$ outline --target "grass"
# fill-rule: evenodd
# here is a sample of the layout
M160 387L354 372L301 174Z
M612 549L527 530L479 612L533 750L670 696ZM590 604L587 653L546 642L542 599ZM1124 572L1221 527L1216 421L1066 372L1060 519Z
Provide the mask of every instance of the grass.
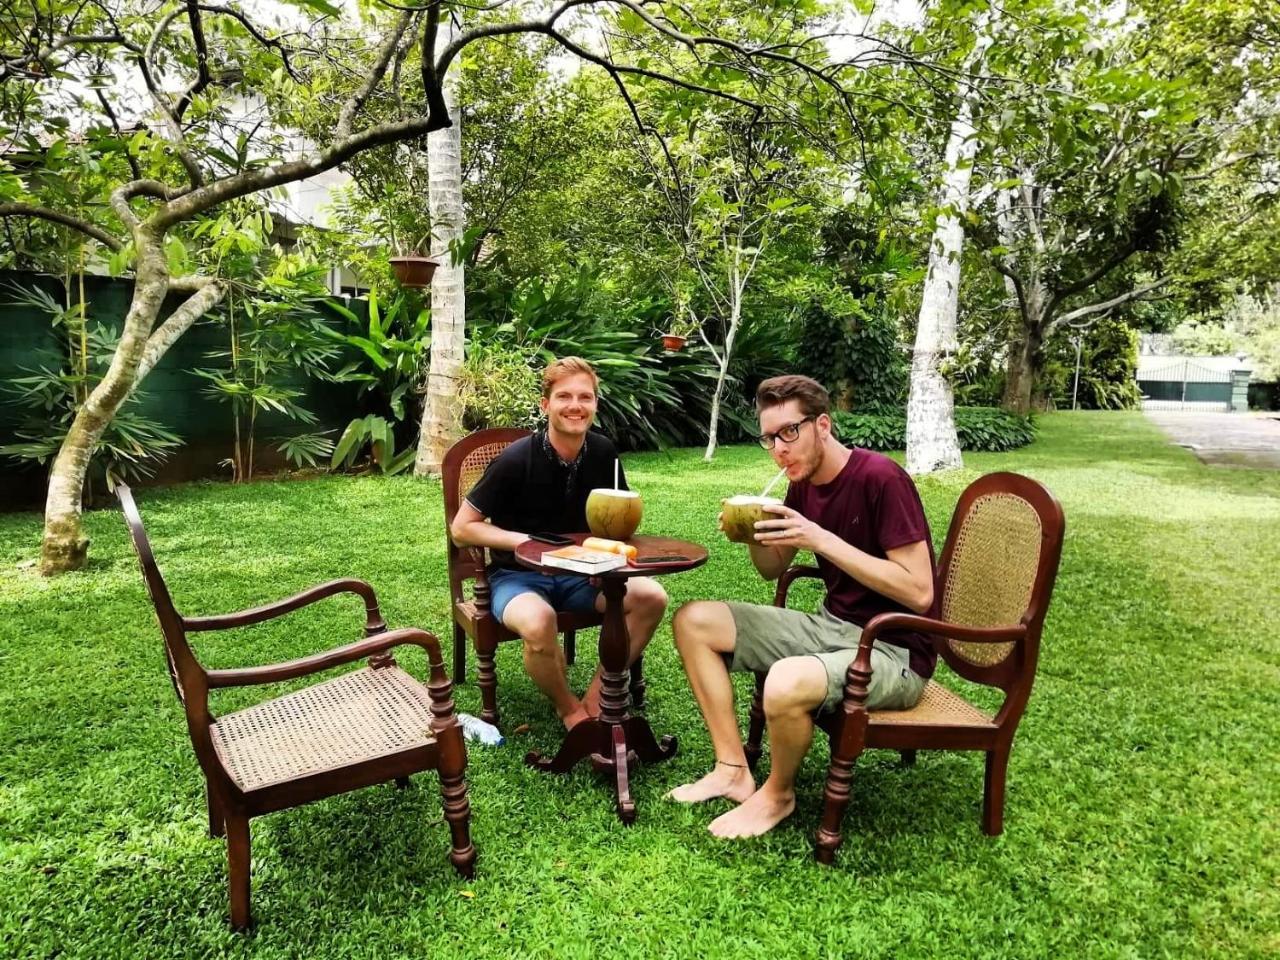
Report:
M228 931L223 844L206 838L201 780L164 667L160 637L117 511L89 515L93 562L88 572L46 581L23 565L37 550L38 516L0 516L0 953L7 956L534 957L1263 957L1280 953L1280 640L1280 473L1205 467L1133 415L1060 414L1044 418L1039 442L1012 454L967 456L965 471L920 484L936 541L941 541L959 490L980 472L1014 468L1045 481L1064 502L1069 531L1036 685L1012 755L1005 835L980 834L981 755L926 753L912 770L881 751L863 757L836 867L818 867L809 856L828 753L817 744L801 772L798 814L768 837L746 843L718 843L704 827L723 806L690 810L662 801L662 793L706 768L709 747L665 626L646 658L651 720L657 732L680 735L678 757L634 778L641 818L628 830L615 819L605 786L584 767L563 779L525 769L524 751L555 746L555 719L524 676L513 644L499 654L500 699L509 725L532 724L501 747L471 749L473 835L480 851L477 880L467 885L450 871L436 783L428 774L405 793L383 786L254 821L254 931L244 937ZM439 486L402 479L330 477L303 481L193 485L140 492L140 505L179 608L195 615L249 606L337 575L360 575L377 586L389 622L448 633ZM646 497L646 529L716 544L706 567L665 581L674 604L700 597L768 600L742 551L714 536L718 498L761 488L773 472L765 454L746 447L723 449L709 466L693 451L627 457L628 475ZM333 600L274 624L196 638L206 665L225 666L289 658L355 638L360 618L355 601ZM593 646L583 637L573 682L586 683ZM479 712L474 682L456 693L461 710ZM250 701L240 692L214 701L219 713Z

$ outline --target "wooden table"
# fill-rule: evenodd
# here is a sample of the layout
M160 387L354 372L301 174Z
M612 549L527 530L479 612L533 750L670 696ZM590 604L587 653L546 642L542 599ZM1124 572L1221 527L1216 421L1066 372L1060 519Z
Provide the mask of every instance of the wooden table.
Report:
M630 794L629 769L637 763L667 760L675 754L678 743L673 735L656 739L646 718L631 715L628 682L629 638L623 608L627 579L638 576L658 576L696 568L706 562L707 551L696 544L664 537L636 536L627 542L638 548L638 557L678 555L687 559L650 564L629 565L597 574L605 600L604 618L599 637L599 658L602 668L601 715L580 722L568 731L555 757L545 758L533 750L526 757L526 763L546 772L567 773L583 758L589 758L597 771L611 774L616 788L618 816L626 825L634 822L637 810ZM542 552L557 548L531 539L518 546L515 555L518 563L549 575L586 576L559 568L542 566ZM580 543L590 534L574 534L575 542Z

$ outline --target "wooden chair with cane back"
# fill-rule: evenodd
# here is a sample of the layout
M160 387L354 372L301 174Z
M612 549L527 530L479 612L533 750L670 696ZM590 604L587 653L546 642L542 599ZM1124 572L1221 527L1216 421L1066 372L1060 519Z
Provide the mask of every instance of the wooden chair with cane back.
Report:
M487 552L484 548L458 546L451 540L450 527L467 494L483 475L488 466L511 444L529 435L530 431L514 428L497 428L478 431L459 440L446 453L442 464L447 560L453 615L453 677L456 684L463 684L466 677L467 637L471 638L476 648L478 679L482 700L481 719L498 725L496 654L498 643L518 639L517 635L493 616L489 609L490 591L486 576ZM570 666L576 659L576 631L601 626L604 614L593 612L557 612L557 630L564 635L565 657ZM641 657L631 665L630 689L633 705L637 710L643 706L645 690ZM472 583L472 596L467 598L465 585Z
M841 707L814 717L831 739L831 754L821 822L815 841L815 858L831 864L841 841L841 823L850 799L854 763L865 748L885 748L901 751L905 763L914 763L916 750L982 750L986 755L982 828L990 836L1002 831L1007 766L1013 738L1028 701L1034 679L1043 624L1058 569L1065 527L1063 510L1053 495L1037 481L1014 473L993 473L977 479L963 492L954 513L936 575L934 596L940 599L938 619L904 613L886 613L873 618L863 629L857 656L849 668ZM871 673L871 646L876 638L895 630L909 630L933 636L937 649L951 670L965 679L1001 689L1005 700L994 715L977 708L935 680L929 680L919 703L909 711L867 710L865 705ZM751 709L747 756L753 768L759 757L765 720L761 702L764 678L760 675ZM786 570L777 587L774 604L785 607L789 586L801 577L820 577L817 567L799 566Z
M250 922L250 818L386 781L407 787L409 775L430 769L439 770L445 816L451 832L450 860L461 875L472 877L477 852L470 839L465 748L437 638L415 627L387 631L372 587L358 579L336 579L275 603L224 615L188 618L177 611L155 560L130 488L117 484L117 492L164 638L169 674L186 715L188 731L205 778L210 835L227 837L232 926L244 929ZM276 618L328 597L346 593L362 598L366 614L363 640L297 660L258 667L208 670L199 662L188 641L188 633L243 627ZM209 709L209 690L275 683L299 678L367 658L368 666L220 717ZM403 645L422 647L430 665L430 682L426 687L398 666L390 651Z

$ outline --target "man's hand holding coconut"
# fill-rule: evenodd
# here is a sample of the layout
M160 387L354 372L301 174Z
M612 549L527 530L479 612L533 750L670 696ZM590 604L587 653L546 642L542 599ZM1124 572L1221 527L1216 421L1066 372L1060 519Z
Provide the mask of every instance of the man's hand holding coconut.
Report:
M725 501L720 525L730 539L748 544L753 565L767 581L782 575L800 549L813 551L827 590L822 604L815 613L749 604L698 600L679 609L673 624L676 642L712 741L716 761L705 777L671 791L672 799L692 803L723 797L740 805L711 822L711 833L724 837L756 836L770 830L794 810L794 778L813 737L813 713L840 705L847 670L856 655L862 626L878 613L890 611L927 612L933 607L934 559L928 526L913 481L895 462L875 452L845 448L833 434L826 390L808 377L786 376L764 381L756 392L762 443L791 484L783 503L760 502L766 498L736 497ZM877 641L872 651L872 677L868 702L869 709L907 709L917 702L937 660L929 638L911 633ZM747 764L733 702L729 670L765 673L764 704L772 762L768 779L758 788Z

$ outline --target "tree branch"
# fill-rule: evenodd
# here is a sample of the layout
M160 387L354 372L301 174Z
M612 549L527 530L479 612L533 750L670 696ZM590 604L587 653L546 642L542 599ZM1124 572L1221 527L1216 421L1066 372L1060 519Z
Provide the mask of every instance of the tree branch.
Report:
M119 240L93 224L57 210L25 203L0 203L0 218L14 217L16 216L41 219L74 229L96 240L113 251L118 251L123 245Z
M164 230L220 203L279 185L304 179L335 167L364 150L416 137L447 126L447 122L433 112L426 117L384 123L353 134L341 142L332 143L309 158L286 161L267 167L244 171L188 191L152 216L151 221L156 229Z
M1106 312L1129 301L1141 299L1148 299L1144 295L1170 282L1174 278L1166 276L1155 281L1108 300L1072 310L1056 318L1050 326L1050 330L1061 324L1068 323L1094 314Z
M156 107L160 111L165 139L170 143L194 187L203 185L204 177L194 157L186 146L179 121L167 96L156 81L153 54L162 34L182 12L184 8L176 8L160 20L146 46L139 55L139 67L146 86Z
M199 319L203 316L225 296L227 288L224 282L207 278L193 277L184 279L183 287L195 287L195 292L185 301L157 328L150 335L138 366L134 384L140 383L162 358L169 348ZM169 286L171 290L179 288L178 283L171 280Z
M1077 280L1053 288L1050 308L1073 295L1089 288L1130 257L1136 251L1132 238L1116 250L1096 268Z
M355 117L372 93L382 81L404 34L414 17L412 12L401 13L395 26L384 37L369 75L359 89L343 106L339 115L333 139L340 140L349 136Z

